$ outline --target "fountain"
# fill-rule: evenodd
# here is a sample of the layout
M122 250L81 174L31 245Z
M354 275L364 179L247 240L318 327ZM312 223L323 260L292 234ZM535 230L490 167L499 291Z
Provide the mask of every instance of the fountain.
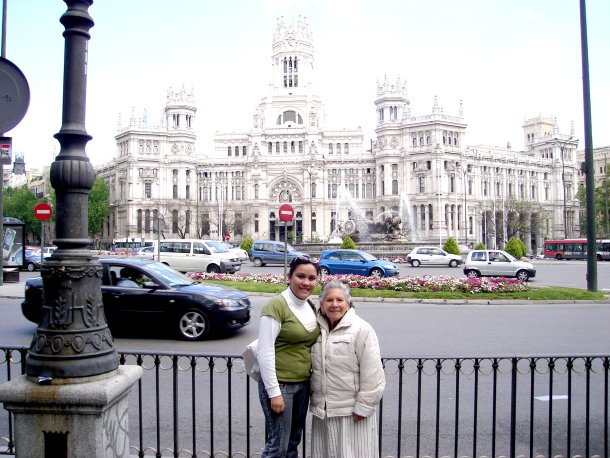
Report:
M417 228L412 206L407 195L403 193L400 198L400 203L398 211L394 210L383 212L373 219L367 218L366 213L357 203L345 187L339 185L335 206L335 229L331 234L329 242L338 244L346 234L356 241L413 241L418 239Z

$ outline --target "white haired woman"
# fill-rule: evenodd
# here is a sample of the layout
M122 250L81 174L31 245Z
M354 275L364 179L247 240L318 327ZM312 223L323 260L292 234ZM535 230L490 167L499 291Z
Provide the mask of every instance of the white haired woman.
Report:
M320 297L320 309L317 316L321 333L312 349L312 367L310 409L312 415L312 456L319 458L339 457L362 458L375 458L379 456L376 408L382 397L385 386L385 378L377 336L371 325L357 315L353 307L349 287L336 280L332 280L323 287Z

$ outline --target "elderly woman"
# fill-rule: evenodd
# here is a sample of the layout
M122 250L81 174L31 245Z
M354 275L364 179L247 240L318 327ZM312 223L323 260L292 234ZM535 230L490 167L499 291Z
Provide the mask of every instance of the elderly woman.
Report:
M348 286L334 280L324 286L320 296L320 307L318 318L321 334L312 349L312 368L310 410L312 414L312 456L318 458L332 457L373 458L379 457L376 408L382 397L385 386L385 379L377 336L371 325L356 315Z

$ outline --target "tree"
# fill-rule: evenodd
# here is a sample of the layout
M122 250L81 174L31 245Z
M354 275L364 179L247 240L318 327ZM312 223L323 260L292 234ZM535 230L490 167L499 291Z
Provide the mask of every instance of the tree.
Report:
M104 223L106 222L110 212L109 201L109 192L107 184L103 179L96 178L88 197L88 232L91 237L94 237L102 233Z
M4 216L16 218L22 221L25 225L25 233L26 239L33 240L41 236L41 222L34 217L34 208L37 204L46 201L43 199L37 198L26 185L18 187L9 187L5 188L3 194Z
M356 249L357 247L355 243L350 236L345 236L340 247L342 249Z
M240 248L244 250L250 255L251 253L251 246L252 248L253 241L252 237L248 236L244 238L243 238L241 243Z
M526 255L526 249L524 243L519 239L515 237L511 237L506 245L505 250L507 252L516 258L519 259Z
M453 237L449 237L443 246L443 250L449 253L453 254L460 255L460 251L457 243Z
M477 242L474 248L476 250L482 250L486 249L486 245L482 242Z

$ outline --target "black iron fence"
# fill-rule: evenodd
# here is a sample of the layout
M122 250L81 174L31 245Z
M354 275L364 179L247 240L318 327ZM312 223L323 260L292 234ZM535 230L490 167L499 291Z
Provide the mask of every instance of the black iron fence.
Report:
M379 443L382 457L608 457L609 411L609 357L601 355L577 356L529 356L466 358L383 358L387 383L383 400L379 408ZM209 456L248 457L259 456L264 439L264 423L256 386L244 372L241 356L228 355L121 352L121 364L141 365L145 373L130 395L129 425L132 456ZM18 347L0 349L0 384L23 373L27 349ZM0 411L0 455L14 454L13 423L7 410ZM301 455L309 457L309 435L306 430Z

